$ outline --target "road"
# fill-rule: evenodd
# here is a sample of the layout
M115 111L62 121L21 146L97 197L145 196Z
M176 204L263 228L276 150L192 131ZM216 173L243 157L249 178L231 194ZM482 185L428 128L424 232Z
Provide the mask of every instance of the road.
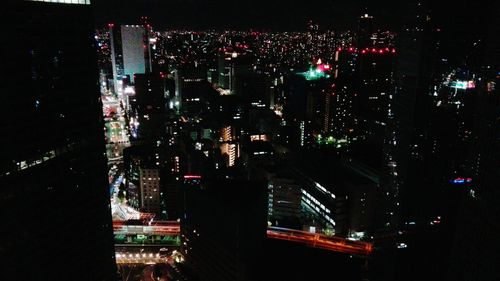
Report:
M116 258L116 263L119 264L147 264L166 263L168 260L168 258L162 257L159 256L161 255L157 252L129 253L131 252L116 252L115 256Z
M112 212L113 220L124 220L141 219L141 212L138 211L131 207L126 204L126 201L122 202L118 197L119 189L120 184L124 181L124 174L125 173L121 172L116 179L110 186L111 202L111 208Z
M164 222L160 221L156 221L150 224L142 225L128 225L123 221L118 221L114 220L113 223L113 228L114 234L125 234L123 235L132 234L157 235L166 235L175 236L180 234L180 226L179 222L175 221L166 221Z
M371 254L373 247L371 243L356 241L352 241L341 237L329 236L297 230L273 227L268 227L267 234L268 238L295 242L307 245L308 246L342 253L365 256Z

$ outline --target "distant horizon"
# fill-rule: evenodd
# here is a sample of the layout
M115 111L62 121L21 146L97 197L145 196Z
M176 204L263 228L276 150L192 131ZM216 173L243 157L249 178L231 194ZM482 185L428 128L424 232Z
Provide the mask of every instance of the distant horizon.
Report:
M390 1L368 1L309 0L291 4L283 0L257 0L239 3L236 1L222 0L93 0L96 27L102 27L111 22L121 24L139 24L141 16L148 16L154 28L162 30L191 30L195 31L214 30L232 30L243 31L247 30L266 31L305 31L309 20L319 24L320 30L328 30L339 31L356 30L358 17L366 13L374 16L374 30L398 32L407 16L409 3L394 3ZM488 17L488 13L493 13L498 4L491 0L460 0L451 5L444 3L433 2L432 18L433 23L445 30L450 30L458 34L478 32L482 26L492 25L491 21L493 17Z
M96 23L101 26L111 21L123 24L133 24L140 21L140 16L148 16L155 27L172 29L207 30L250 30L297 31L306 30L307 21L311 20L319 24L321 30L355 30L357 17L365 12L360 3L320 0L312 0L317 3L317 9L309 9L311 2L296 3L292 4L281 0L271 1L256 0L251 3L240 3L236 5L226 0L217 1L205 0L173 0L169 1L151 0L130 0L120 1L119 5L116 0L100 0L95 2ZM394 14L383 9L386 4L367 12L375 16L375 28L384 30L388 28L394 20Z

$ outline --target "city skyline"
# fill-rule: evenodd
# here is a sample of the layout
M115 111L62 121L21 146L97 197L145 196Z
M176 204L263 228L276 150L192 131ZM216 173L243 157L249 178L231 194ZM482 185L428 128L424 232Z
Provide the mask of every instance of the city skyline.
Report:
M0 42L0 70L5 79L0 85L0 129L5 134L0 140L0 217L2 221L0 253L5 258L0 267L0 279L39 280L242 281L281 280L406 281L443 280L448 281L495 280L500 278L497 262L499 258L500 187L500 17L499 2L459 0L452 5L424 0L393 4L388 1L354 1L318 0L296 3L260 0L248 2L200 0L31 0L8 3L0 13L9 22Z

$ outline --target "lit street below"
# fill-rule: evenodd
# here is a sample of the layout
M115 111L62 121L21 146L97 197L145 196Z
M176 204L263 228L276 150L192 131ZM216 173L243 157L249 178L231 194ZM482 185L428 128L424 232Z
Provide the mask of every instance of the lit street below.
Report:
M371 254L373 248L371 243L347 240L349 239L337 237L332 237L324 235L302 231L275 227L268 227L267 234L268 238L289 241L301 243L311 247L349 254L365 256Z

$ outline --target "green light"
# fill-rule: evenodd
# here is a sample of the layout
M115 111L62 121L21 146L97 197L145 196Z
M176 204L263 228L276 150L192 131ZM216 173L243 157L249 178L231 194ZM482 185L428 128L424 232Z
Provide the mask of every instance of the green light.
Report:
M319 134L318 134L316 138L316 142L320 145L324 145L333 147L337 149L343 148L349 146L351 142L347 139L342 138L338 139L332 136L323 136Z
M304 76L308 81L313 80L317 80L323 78L329 78L330 76L331 75L326 75L322 69L318 68L315 69L311 68L308 71L299 73L297 74Z

